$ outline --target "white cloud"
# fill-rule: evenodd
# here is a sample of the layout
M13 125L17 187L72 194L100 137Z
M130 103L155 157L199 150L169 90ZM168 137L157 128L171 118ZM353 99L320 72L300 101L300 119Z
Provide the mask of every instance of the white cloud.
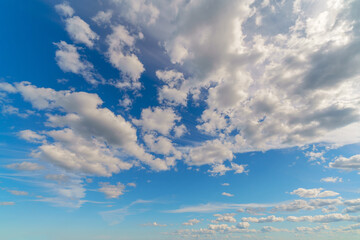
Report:
M97 83L97 80L95 79L94 68L92 64L85 60L81 58L81 57L77 50L76 46L69 44L63 41L55 44L58 48L55 59L57 63L61 70L65 72L71 72L75 74L79 74L84 77L84 79L90 83L95 84Z
M9 190L7 191L14 195L20 196L24 196L28 195L28 192L24 191L13 190Z
M116 8L119 12L122 17L134 24L140 24L149 25L154 24L157 19L159 14L159 10L153 5L151 1L145 0L113 0L111 1L115 3Z
M158 70L157 72L156 70L156 75L159 79L165 83L165 85L160 88L159 87L158 93L159 95L158 99L160 103L166 103L170 105L182 105L186 106L188 93L190 88L186 86L185 80L183 74L177 71L173 70L164 71Z
M138 58L133 52L135 45L136 38L133 36L131 36L127 29L121 25L117 25L112 28L112 33L106 37L106 41L109 47L107 53L110 63L116 68L121 71L124 82L117 82L115 86L121 87L125 87L138 88L142 85L138 81L141 75L145 70L143 65Z
M125 187L126 186L119 182L115 185L111 185L110 183L106 182L105 183L101 183L101 188L97 191L104 193L106 196L106 198L118 198L119 196L124 194Z
M343 181L342 178L338 177L326 177L324 178L323 178L319 181L323 182L332 183L341 182Z
M220 185L225 186L230 186L230 184L228 183L223 183Z
M340 156L341 157L336 158L334 162L329 163L329 167L334 168L342 169L344 170L353 171L360 170L360 155L354 155L348 158Z
M86 45L87 47L91 48L94 46L94 42L99 39L99 37L96 33L92 31L89 25L79 17L78 16L74 16L66 19L65 18L66 30L72 39L77 43L82 43Z
M258 218L252 217L245 217L241 219L244 222L261 223L274 222L283 222L284 220L285 219L281 217L277 217L273 215L270 215L270 216Z
M187 226L192 226L197 224L201 221L197 219L191 219L186 222L182 223L182 225Z
M247 165L239 165L232 162L230 165L230 167L228 167L223 164L215 164L213 165L211 170L208 170L208 172L212 174L214 176L218 175L222 176L223 175L227 172L230 171L234 171L235 174L240 174L248 171L245 170L245 169Z
M52 163L69 171L75 171L102 176L111 176L112 173L116 173L122 170L128 170L132 165L121 160L113 155L113 153L103 144L93 139L86 139L77 135L70 129L66 129L62 130L54 130L47 133L50 136L57 142L54 144L50 144L46 143L39 147L38 150L33 153L33 156Z
M143 131L147 132L148 131L156 131L164 135L169 135L170 131L175 127L176 122L180 121L181 118L177 115L176 114L172 108L167 108L155 107L153 108L147 108L142 110L140 119L133 119L134 124L135 124L142 127Z
M215 222L226 222L235 223L236 221L237 220L233 217L237 214L233 213L226 213L224 214L214 214L214 218L215 216L216 218Z
M161 227L165 227L168 225L164 224L162 224L155 222L151 222L153 223L147 223L142 225L147 226Z
M31 130L23 130L18 133L19 137L29 142L33 142L37 143L40 142L45 139L45 136L43 135L41 135Z
M265 233L272 232L289 232L289 230L285 229L281 229L270 226L266 226L262 227L260 231Z
M15 163L7 165L5 166L8 168L21 171L34 171L43 170L44 168L44 167L36 163L30 162L23 162L19 163Z
M75 12L71 6L70 6L68 2L64 2L61 4L59 4L55 6L55 8L58 14L62 16L63 17L71 17L73 16Z
M233 197L235 195L230 193L225 192L224 191L221 195L229 197Z
M286 218L287 221L296 222L301 222L305 221L310 222L319 222L326 223L342 221L358 221L360 217L356 216L351 216L347 214L334 213L332 214L324 215L306 216L302 216L298 217L294 216L290 216Z
M105 12L103 11L99 11L92 19L97 25L101 25L110 24L111 22L111 20L113 12L110 10L109 10Z
M101 108L102 101L97 94L92 94L84 92L58 91L48 88L38 88L26 82L14 84L25 100L31 102L34 108L50 111L54 109L61 109L64 114L60 115L47 114L48 118L47 126L67 128L59 131L50 131L51 137L58 142L51 144L49 143L39 147L39 151L34 152L34 156L38 156L59 166L69 169L73 167L78 170L93 174L107 176L122 169L129 169L132 165L121 160L113 155L120 150L129 155L133 156L150 167L155 170L165 170L169 168L166 161L154 157L137 144L137 138L136 129L120 115L116 115L107 108ZM77 145L82 146L90 151L87 152L73 147ZM77 136L73 138L64 137L69 135Z
M126 184L131 187L136 187L137 186L136 183L131 182L131 183Z
M187 134L187 129L185 125L181 124L183 125L175 126L174 129L174 136L178 138L182 137L186 132Z
M16 93L17 91L17 89L12 85L6 82L0 82L0 90L10 93Z
M186 160L187 164L192 165L199 166L207 164L220 164L226 160L232 160L234 156L232 152L226 144L227 143L223 143L218 140L214 140L212 141L208 141L204 142L201 146L191 148L189 152L188 156Z
M303 198L310 198L323 197L327 197L336 196L340 194L333 191L321 191L324 189L320 188L308 189L300 188L299 188L290 193L290 194L295 195L297 195Z

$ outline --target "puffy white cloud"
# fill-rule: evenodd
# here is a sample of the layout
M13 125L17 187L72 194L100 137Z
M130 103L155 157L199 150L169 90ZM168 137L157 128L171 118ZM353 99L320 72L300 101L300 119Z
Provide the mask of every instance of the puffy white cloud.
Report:
M225 192L224 191L221 195L229 197L233 197L235 195L230 193Z
M326 177L324 178L323 178L319 181L323 182L332 183L341 182L343 181L342 178L338 177Z
M131 182L131 183L126 184L131 187L136 187L136 183Z
M344 170L353 171L360 170L360 155L354 155L348 158L340 156L341 157L336 158L334 162L329 163L329 167L334 168L342 169Z
M44 167L36 163L32 162L23 162L19 163L15 163L7 165L5 166L8 168L21 171L34 171L43 170L44 168Z
M104 193L106 196L106 198L118 198L119 196L124 194L125 185L119 182L115 185L111 185L110 183L106 182L105 183L101 183L101 188L97 191Z
M75 12L73 8L70 6L68 2L64 2L61 4L59 4L55 6L55 8L58 14L62 16L63 17L71 17L73 16Z
M111 20L113 12L110 10L109 10L105 12L104 11L100 11L91 19L96 23L98 24L96 25L103 25L111 23Z
M262 223L273 222L283 222L284 220L285 219L281 217L277 217L273 215L270 215L270 216L258 218L252 217L246 217L242 218L242 221L245 222Z
M158 17L159 13L159 12L158 8L154 6L152 2L148 0L113 0L111 1L115 3L116 8L119 12L121 16L125 18L129 21L134 24L140 24L149 25L154 24Z
M147 108L142 110L140 119L133 119L134 124L135 124L142 127L143 131L147 132L150 131L156 131L164 135L169 135L170 132L174 127L176 123L174 122L180 121L181 118L177 115L176 114L172 108L167 108L156 107L152 108Z
M102 101L97 94L92 94L84 92L58 91L48 88L38 88L26 82L14 84L25 100L30 101L34 108L50 111L54 109L61 109L64 115L56 115L48 114L48 126L55 127L69 128L66 130L54 131L50 131L49 134L56 141L52 144L48 143L39 147L39 151L34 152L34 156L38 156L66 169L74 168L74 170L83 171L87 173L107 176L122 169L129 169L132 165L121 160L113 155L120 149L127 154L133 156L150 167L155 170L165 170L169 168L166 161L154 157L137 144L137 138L136 129L120 115L116 115L107 108L101 108ZM87 152L73 147L77 145L90 150ZM76 135L73 139L65 136Z
M162 154L168 156L168 155L172 155L177 159L181 158L182 155L180 151L176 150L172 143L168 138L161 136L156 137L152 134L147 134L144 136L144 140L146 144L150 149L153 152L158 154Z
M114 173L131 168L132 164L124 162L118 158L114 157L112 152L103 144L91 138L88 140L77 135L70 129L65 129L63 130L51 131L47 133L55 140L55 144L50 144L46 143L39 147L37 151L33 153L33 156L44 160L70 171L75 171L103 176L109 176Z
M201 146L191 148L188 155L186 160L187 164L192 165L199 166L207 164L220 164L226 160L232 160L234 156L232 152L226 144L216 139L216 140L204 142Z
M86 45L87 47L91 48L94 46L94 42L99 39L99 36L94 32L93 32L88 24L78 16L74 16L66 19L65 18L66 30L71 38L77 43L82 43Z
M176 126L174 128L174 136L178 138L179 138L184 135L187 131L187 129L185 125L181 124L182 125Z
M242 165L236 164L232 162L230 165L230 167L228 167L223 164L215 164L213 165L211 170L208 170L208 172L212 174L214 176L218 175L222 176L223 175L227 172L230 171L234 171L235 174L240 174L248 171L245 170L245 169L247 165Z
M303 198L310 198L323 197L327 197L336 196L340 194L333 191L321 191L324 189L320 188L308 189L300 188L299 188L290 193L290 194L295 195L297 195Z
M156 71L156 76L167 85L165 85L160 88L158 92L159 96L158 99L160 103L167 103L171 105L186 105L188 93L190 89L189 88L186 84L185 81L183 74L179 72L174 70L170 70L164 71L160 70Z
M197 219L191 219L186 222L182 223L182 225L187 226L192 226L197 224L201 221Z
M16 93L17 91L17 89L12 85L6 82L0 82L0 90L10 93Z
M237 224L236 227L240 229L246 229L251 225L247 222L241 222Z
M45 136L43 135L41 135L31 130L23 130L18 133L19 137L29 142L36 142L34 143L40 142L45 139Z
M84 79L90 83L95 84L98 82L95 78L94 69L93 65L87 61L81 58L81 57L77 50L76 46L69 44L63 41L55 44L58 48L55 59L57 63L61 70L65 72L71 72L77 74L79 74L84 77Z
M121 71L124 82L119 82L115 84L119 87L125 87L138 88L142 85L138 81L141 75L145 70L143 65L138 58L133 52L135 45L136 38L133 36L131 36L127 29L121 25L117 25L112 28L112 33L106 37L106 41L109 47L107 53L110 63L116 68Z
M214 214L214 218L215 216L216 218L215 222L226 222L235 223L236 221L237 220L233 217L237 214L233 213L226 213L224 214Z

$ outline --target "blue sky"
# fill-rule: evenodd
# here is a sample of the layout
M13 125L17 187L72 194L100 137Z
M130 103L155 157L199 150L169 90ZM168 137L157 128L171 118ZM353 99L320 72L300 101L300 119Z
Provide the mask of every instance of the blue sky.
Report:
M104 0L94 1L21 0L0 2L0 121L0 237L5 240L82 239L86 240L196 239L355 239L360 232L360 144L360 76L359 1L341 0L322 1L302 0L229 0L225 1L207 0Z

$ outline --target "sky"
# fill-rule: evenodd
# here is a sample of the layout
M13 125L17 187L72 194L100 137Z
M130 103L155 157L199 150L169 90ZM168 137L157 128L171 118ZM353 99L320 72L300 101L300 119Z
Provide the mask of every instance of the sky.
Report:
M208 239L357 239L360 233L360 61L360 1L350 0L100 0L93 1L78 0L0 0L0 239L5 240L127 240Z

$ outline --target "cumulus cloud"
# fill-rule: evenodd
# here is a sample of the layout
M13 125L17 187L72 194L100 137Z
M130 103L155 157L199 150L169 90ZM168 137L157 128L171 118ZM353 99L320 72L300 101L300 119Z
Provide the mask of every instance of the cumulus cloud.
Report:
M130 34L128 30L122 25L112 26L112 33L107 36L106 40L108 47L107 55L111 64L116 68L121 71L124 82L117 82L115 86L122 87L138 88L142 85L138 81L141 75L145 70L143 65L138 58L133 52L134 52L136 38Z
M360 170L360 155L354 155L348 158L340 156L341 157L336 158L333 162L329 163L329 167L331 168L335 168L350 171L356 171Z
M177 121L180 121L181 118L176 114L172 108L167 108L156 107L152 108L147 108L142 110L140 119L133 119L134 124L135 124L142 127L143 131L147 132L148 131L156 131L164 135L169 135L170 132L174 127Z
M73 16L75 12L73 8L70 6L68 2L64 2L61 4L59 4L55 6L55 8L59 15L63 16L64 17L71 17Z
M321 191L323 190L322 188L306 189L302 188L298 188L290 193L290 194L295 195L297 195L303 198L308 198L325 197L330 197L339 195L340 194L333 191Z
M244 222L261 223L276 222L283 222L284 220L285 219L281 217L277 217L273 215L270 216L258 218L252 217L245 217L241 219Z
M133 156L153 169L158 170L165 170L169 168L165 160L155 158L144 150L137 142L137 138L136 129L120 115L115 114L107 108L101 108L100 106L103 102L97 94L93 94L82 92L58 91L48 88L38 88L26 82L14 84L25 100L30 102L34 108L50 112L55 109L61 109L64 114L60 115L47 114L48 120L47 125L56 128L64 128L61 130L54 130L46 133L55 141L52 143L45 143L33 152L33 156L38 157L44 160L66 169L104 176L108 176L115 172L128 169L133 165L115 156L120 149L127 154Z
M140 24L149 25L154 24L157 19L159 15L159 11L157 7L153 5L152 1L146 0L112 0L112 1L115 5L116 9L119 11L120 15L127 19L130 22L134 24Z
M182 225L187 226L192 226L197 224L201 221L197 219L191 219L186 222L182 223Z
M113 12L110 10L109 10L105 12L104 11L100 11L91 19L98 25L103 25L111 23L111 20Z
M214 218L215 216L216 218L215 222L226 222L235 223L236 221L237 220L233 217L237 214L233 213L226 213L224 214L214 214Z
M234 156L232 152L226 144L218 140L214 140L212 141L208 141L204 142L201 146L191 148L187 157L186 161L189 165L202 166L200 165L211 164L220 164L226 160L232 160Z
M106 196L106 198L118 198L119 196L124 194L125 186L125 185L119 182L115 185L111 185L110 183L106 182L105 183L101 183L101 188L97 191L104 193Z
M91 48L94 46L94 42L99 39L99 36L94 32L93 32L88 24L78 16L74 16L66 19L65 18L66 30L71 38L77 43L81 43L86 45L87 47Z
M19 137L29 142L36 142L34 143L40 142L45 139L45 136L43 135L41 135L31 130L23 130L18 133Z
M90 83L95 84L99 82L96 79L96 75L94 72L94 68L92 64L82 58L78 52L78 48L71 44L62 41L55 44L58 48L55 59L57 63L61 70L65 72L69 72L79 74L84 77L84 79Z

